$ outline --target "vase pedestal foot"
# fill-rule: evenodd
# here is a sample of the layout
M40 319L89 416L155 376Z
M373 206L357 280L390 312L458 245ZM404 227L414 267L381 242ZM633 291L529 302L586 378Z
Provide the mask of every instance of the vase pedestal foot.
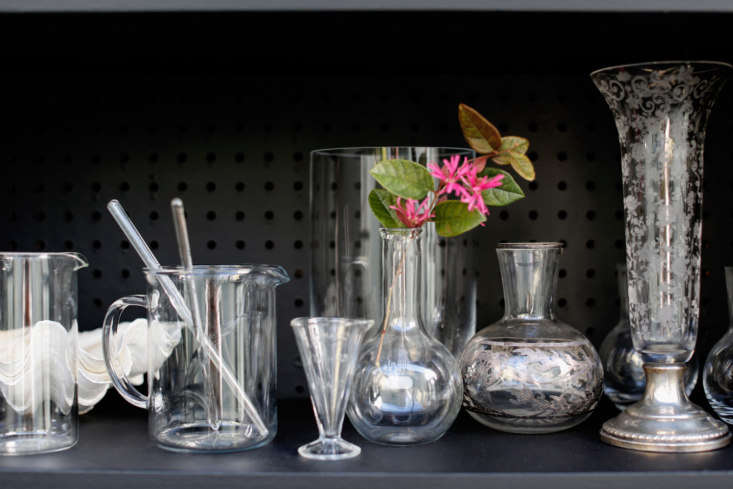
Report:
M730 444L731 436L726 425L708 414L699 407L689 401L684 390L684 364L644 364L647 380L644 397L616 417L604 423L600 433L602 441L619 447L643 451L660 452L698 452L718 449Z

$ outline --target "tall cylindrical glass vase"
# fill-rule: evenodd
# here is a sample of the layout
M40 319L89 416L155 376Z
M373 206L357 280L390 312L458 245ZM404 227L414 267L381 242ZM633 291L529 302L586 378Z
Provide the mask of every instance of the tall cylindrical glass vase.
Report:
M381 279L379 223L369 210L368 193L378 184L368 173L378 162L387 159L406 159L426 165L433 162L437 163L453 155L473 159L476 153L471 149L443 147L356 147L318 150L311 153L310 182L311 252L310 281L311 316L366 318L378 321L383 310L382 297L378 292ZM473 248L470 234L455 238L439 238L432 224L425 225L422 270L422 314L427 332L443 343L456 357L476 331L476 277L473 271Z

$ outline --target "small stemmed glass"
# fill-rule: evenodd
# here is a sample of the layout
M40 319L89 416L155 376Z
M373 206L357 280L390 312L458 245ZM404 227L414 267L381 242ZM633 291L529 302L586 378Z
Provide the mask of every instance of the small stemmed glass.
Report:
M341 431L360 346L364 335L373 324L372 320L338 318L310 318L295 318L291 322L306 375L313 408L319 432L319 439L299 447L298 452L302 457L319 460L340 460L358 456L361 451L359 447L342 439Z

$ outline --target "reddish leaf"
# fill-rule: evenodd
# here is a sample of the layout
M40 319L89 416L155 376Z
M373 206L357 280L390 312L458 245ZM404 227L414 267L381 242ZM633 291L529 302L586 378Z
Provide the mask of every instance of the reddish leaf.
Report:
M476 169L477 173L479 173L485 169L488 159L492 156L490 155L485 155L471 160L472 165L473 164Z
M499 149L502 143L500 134L497 128L493 125L474 109L462 103L459 106L459 121L466 141L472 149L482 154L489 153Z

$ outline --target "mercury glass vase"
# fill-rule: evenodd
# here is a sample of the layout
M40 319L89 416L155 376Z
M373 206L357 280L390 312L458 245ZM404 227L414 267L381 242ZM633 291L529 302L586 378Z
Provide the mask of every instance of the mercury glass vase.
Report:
M429 443L438 439L448 430L460 410L462 387L457 361L446 347L426 332L422 317L421 294L422 228L412 229L381 229L382 247L383 279L382 292L385 296L382 318L371 330L361 347L347 414L353 426L364 438L377 443L392 445L409 445Z
M464 405L471 416L483 424L497 430L519 433L548 433L568 429L584 421L592 412L601 397L603 372L598 354L588 339L581 332L555 318L554 301L559 261L562 251L562 243L500 243L497 252L504 291L505 313L502 319L478 332L465 347L460 363L464 386Z
M382 267L380 249L379 223L368 206L368 194L377 184L368 172L381 160L395 158L408 159L425 165L432 162L438 163L453 155L473 159L476 153L471 149L444 147L406 147L362 147L316 150L311 153L310 174L310 218L311 222L310 299L312 316L322 316L379 319L383 297L379 292ZM472 244L471 233L455 238L439 238L432 223L424 225L422 249L422 316L427 332L443 343L456 357L476 329L476 277L474 270L475 248Z
M659 62L612 67L591 73L591 78L605 98L614 116L621 146L630 326L634 346L641 354L647 379L644 397L615 418L606 422L601 429L601 440L614 445L638 450L676 452L706 451L728 445L730 438L727 427L690 402L684 390L684 367L693 355L698 329L702 215L703 148L708 117L715 100L731 68L729 64L714 62Z
M642 355L634 348L628 316L628 286L626 269L625 265L619 264L617 268L617 279L620 302L620 316L617 323L604 339L600 347L599 352L604 368L604 394L621 410L642 398L646 383ZM689 397L697 382L699 368L697 358L693 356L685 373L685 392Z
M706 360L703 375L703 385L708 402L718 416L728 424L733 424L733 267L725 267L725 275L728 299L729 321L729 327L727 332L711 349Z

